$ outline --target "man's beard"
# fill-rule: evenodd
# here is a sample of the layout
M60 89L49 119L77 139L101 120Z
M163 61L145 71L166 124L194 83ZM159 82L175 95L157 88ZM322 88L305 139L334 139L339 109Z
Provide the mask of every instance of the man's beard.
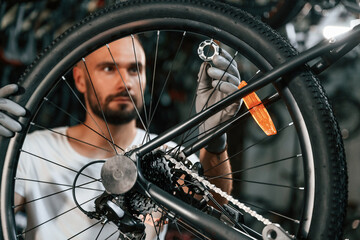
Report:
M113 125L119 125L128 123L133 120L136 119L137 115L137 110L136 112L135 105L133 108L129 109L129 104L120 104L118 108L116 109L110 109L109 105L113 98L120 96L128 96L128 94L126 93L118 93L120 94L113 95L109 95L105 100L101 107L100 107L98 102L94 94L90 94L92 95L90 97L89 95L87 100L92 111L95 115L103 119L105 117L106 122ZM136 106L136 100L133 96L132 98ZM92 89L88 90L92 91Z

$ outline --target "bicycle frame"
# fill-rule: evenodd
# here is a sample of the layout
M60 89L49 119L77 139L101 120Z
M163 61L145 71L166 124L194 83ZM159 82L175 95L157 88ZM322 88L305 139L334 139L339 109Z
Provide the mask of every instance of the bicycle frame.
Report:
M216 239L221 239L225 237L229 239L254 239L243 234L239 236L239 232L225 225L220 226L212 219L207 215L196 209L189 209L189 206L171 195L167 193L148 181L143 177L140 165L141 157L155 149L172 140L174 136L181 135L214 114L250 93L259 89L294 71L308 62L321 56L322 59L312 67L312 71L317 74L324 70L360 43L360 24L349 32L336 38L322 42L311 48L303 52L261 76L260 75L245 87L240 89L217 103L209 107L205 110L197 114L191 119L170 129L153 140L140 147L132 152L136 154L138 163L138 184L150 195L152 199L178 215L183 219L196 225L201 229L206 230L212 229L212 236ZM206 145L210 139L224 133L238 118L228 121L219 129L207 134L196 142L192 147L186 148L178 155L187 157ZM265 104L269 104L278 98L268 98ZM193 213L197 210L197 214Z
M359 44L360 42L360 25L358 25L349 32L337 38L331 39L325 42L322 42L292 58L288 61L276 67L262 76L254 80L246 86L238 90L232 94L201 112L197 114L191 119L170 129L153 140L147 143L135 151L137 156L141 157L152 150L155 149L172 140L174 136L181 135L204 120L252 92L256 91L270 83L275 81L281 77L291 73L308 62L319 57L325 57L311 69L314 73L319 74L337 60ZM198 150L198 148L193 151L188 151L184 156L189 156ZM204 140L199 148L206 146L207 142ZM228 127L225 127L219 134L226 131Z

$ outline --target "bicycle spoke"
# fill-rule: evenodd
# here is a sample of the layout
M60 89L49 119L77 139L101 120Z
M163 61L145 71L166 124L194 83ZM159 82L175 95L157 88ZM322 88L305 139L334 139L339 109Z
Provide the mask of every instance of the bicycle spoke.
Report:
M299 154L285 158L281 158L283 159L276 160L262 164L261 164L254 166L243 169L226 174L212 177L207 176L209 181L210 180L211 180L223 177L230 175L233 175L241 173L254 169L270 165L282 162L293 159L297 159L302 157L302 154Z
M92 225L91 225L88 227L84 229L76 234L69 238L68 239L68 240L72 239L77 236L92 228L98 224L102 222L101 221L100 219L99 221L95 223Z
M304 187L292 186L285 185L273 183L264 182L248 180L244 179L228 178L224 177L220 177L220 179L230 180L238 182L243 182L255 184L266 185L276 187L285 188L295 190L304 191Z
M115 231L106 238L105 240L109 239L118 232L120 231L118 230Z
M161 223L157 223L154 218L153 215L153 213L150 213L152 214L148 214L150 215L153 226L153 228L157 237L157 239L159 235L161 230L161 227L156 227L158 226L156 225Z
M67 184L52 182L44 181L40 180L36 180L23 178L15 178L15 180L19 180L24 181L33 182L45 184L56 185L56 186L71 187L72 189L72 185L71 184ZM78 188L87 190L98 191L102 191L103 193L103 190L91 188L81 187L76 186L76 188ZM90 182L91 183L86 183L86 185L92 183ZM98 181L101 179L97 180Z
M197 81L196 90L196 92L192 100L191 106L190 106L188 114L188 118L189 118L191 114L195 107L196 99L199 88L199 85L200 81ZM183 145L184 142L187 137L191 135L195 130L194 129L191 133L190 130L186 133L182 134L181 141L180 140L180 145ZM202 70L200 74L199 79L201 79L205 71L205 68L202 68ZM206 58L208 58L210 52L210 48L208 48L206 52ZM213 41L213 39L210 40ZM201 125L200 123L199 126ZM186 134L186 137L185 136Z
M214 87L213 88L211 93L210 94L201 111L202 111L206 108L210 106L208 106L210 99L216 91L220 91L217 89L220 85L222 80L225 75L225 74L231 65L238 53L239 52L235 52L235 53L231 60L229 64L224 71L224 72L220 78L216 86ZM201 90L203 89L198 89Z
M245 228L234 219L222 206L211 194L206 194L206 196L210 201L214 203L219 210L235 225L240 229L247 234L249 234L248 233ZM179 186L178 185L178 189L184 188L185 187L189 187L195 183L192 182L180 177L176 180L180 180L184 182L184 184ZM194 197L193 195L192 197Z
M70 118L83 125L104 139L112 146L111 144L112 144L111 140L106 137L105 134L97 122L92 115L85 106L80 99L68 82L64 76L62 76L62 80L66 83L66 85L70 90L72 94L77 100L79 104L80 104L82 108L91 119L93 122L98 128L101 133L100 133L89 126L83 122L73 117L72 114L69 113L60 108L58 109L60 110L70 117ZM115 145L116 147L123 151L125 150L119 146L116 143Z
M135 102L124 79L121 73L118 65L114 58L114 57L110 49L110 47L107 43L106 46L112 59L113 63L114 64L119 75L121 79L127 93L131 101L139 119L142 125L145 130L147 129L145 124L140 114L138 107L137 107Z
M183 32L183 33L173 59L171 64L170 69L167 74L167 76L164 83L161 89L160 94L157 101L156 105L155 105L153 113L149 121L149 123L150 125L155 115L157 109L160 102L160 100L164 92L165 88L166 87L173 70L175 62L175 58L176 60L179 53L184 40L186 35L186 32Z
M37 158L45 161L60 167L66 169L75 173L78 173L78 171L63 165L55 162L46 158L40 156L23 149L21 149L18 151L28 154ZM93 177L85 174L80 174L83 176L90 178L94 180L97 180Z
M222 80L225 75L225 74L231 65L238 53L239 52L237 52L236 51L234 55L229 63L229 64L224 71L224 73L223 73L215 87L214 86L209 96L201 110L202 111L208 107L209 107L208 105L211 98L216 91L219 91L218 88L219 87ZM201 75L205 72L204 68L201 74ZM198 90L203 90L201 89L200 89ZM207 74L206 72L205 74ZM201 125L200 123L199 125ZM201 79L201 76L200 77Z
M131 35L132 44L134 55L137 71L139 86L140 91L141 95L141 97L143 105L144 114L145 118L145 123L147 127L148 125L148 118L146 109L146 105L144 95L144 90L142 86L142 82L146 81L144 80L146 79L141 79L140 75L139 62L138 62L136 49L134 41L134 35ZM146 128L146 132L148 133L148 128Z
M21 204L15 205L12 207L15 208L20 207L30 203L44 199L49 197L63 193L69 191L73 189L72 185L69 186L72 186L68 188L61 191L56 192L51 194L46 195L35 199L29 200ZM87 182L76 186L76 188L79 188L86 189L86 188L82 188L82 186L87 185L98 181L100 180L94 180L96 181ZM93 189L88 189L87 187L87 190L98 191L104 192L103 191L105 190ZM34 180L33 180L31 181L38 182ZM19 179L14 179L17 180ZM26 179L21 179L24 180Z
M265 211L268 213L275 215L282 218L290 221L296 224L300 224L300 221L296 219L294 219L283 214L270 210L266 209L255 204L254 204L241 200L241 202L242 202L246 205L251 206L258 209Z
M241 200L241 202L248 206L252 206L266 211L267 212L280 217L291 221L297 224L299 224L299 220L294 219L290 217L284 215L280 213L263 208L262 208L258 206ZM266 183L250 181L246 180L242 180L231 178L225 178L221 177L221 178L230 180L234 181L240 181L269 185L278 187L291 188L289 189L299 190L303 191L305 189L302 187L296 187L288 186L277 184ZM208 196L210 200L211 201L220 209L222 213L226 215L229 219L233 219L232 218L231 216L227 216L228 215L227 213L217 201L210 195L211 196ZM180 180L184 181L184 184L178 187L180 188L185 187L183 186L188 187L194 184L195 183L185 180L187 179L182 178L178 178L178 180ZM244 232L248 234L246 230L240 225L233 220L234 223L238 225ZM287 159L289 158L285 159L280 160L280 161L289 160ZM214 179L219 177L214 177L210 179Z
M61 133L50 128L45 127L40 125L33 122L29 123L33 126L46 130L47 130L56 134L60 135L69 139L75 140L76 141L87 145L95 148L100 149L107 152L111 152L110 150L94 145L84 141L70 136L66 134Z
M178 232L180 233L182 238L183 238L181 230L180 231L177 219L172 222L174 223L176 227Z
M190 232L196 236L200 239L208 239L210 240L210 238L209 238L202 233L197 229L178 218L175 222L177 230L182 236L183 234L179 227L180 227L185 230Z
M154 95L155 83L155 79L157 66L159 42L160 36L160 32L158 29L156 36L157 34L156 41L155 51L154 62L152 78L152 81L150 89L151 89L150 100L149 113L148 118L150 119L152 115L153 99ZM148 124L147 128L149 129L150 125L150 122L148 122Z
M47 223L56 219L78 208L77 206L74 207L69 209L49 219L35 226L28 229L27 229L18 235L17 236L17 237L21 236L21 235L29 232L34 230L39 227L42 226ZM98 196L97 196L82 203L79 205L83 205L89 202L90 202L100 196L99 194Z
M83 63L86 70L87 74L89 78L89 81L91 84L92 89L97 101L97 103L101 111L102 116L104 121L109 135L112 143L112 146L116 155L118 155L118 153L115 147L115 144L107 121L102 107L96 91L93 83L88 69L86 63L85 58L82 58Z
M105 225L104 223L101 229L100 229L98 234L95 240L99 240L98 239L101 233L105 226Z
M200 136L204 136L208 133L210 133L216 131L216 129L226 126L226 122L224 122L207 130L197 136L190 138L192 139L186 139L188 140L183 139L182 145L193 140L194 139L202 137ZM271 94L269 95L260 102L264 103L266 106L270 105L279 100L279 94L277 93L273 94ZM259 105L255 105L250 109L248 109L241 114L233 118L237 121L233 121L234 123L236 122L237 123L241 120L247 119L250 115L250 110L253 109ZM197 130L197 128L193 128L193 130L187 135L189 136ZM227 159L220 163L221 164L222 164L227 161ZM282 129L280 129L276 132L280 133ZM253 79L256 75L254 75L249 81ZM212 169L217 166L215 166L210 169ZM266 137L270 137L272 136L268 136ZM179 147L178 150L179 151L180 151ZM200 125L202 124L201 122Z
M178 231L173 234L181 238L212 239L236 239L248 234L257 239L261 239L264 226L271 223L278 224L297 239L317 239L325 233L339 238L341 230L334 224L320 224L333 216L342 224L346 197L346 166L339 131L321 86L305 66L289 72L315 55L330 48L328 44L300 55L279 35L243 11L237 11L215 1L147 0L116 4L85 19L61 35L22 76L19 82L26 91L13 99L27 108L27 116L18 118L25 130L4 143L1 195L1 226L6 239L12 239L21 231L16 227L22 223L15 217L16 210L24 209L29 219L27 228L23 233L27 238L58 231L60 237L67 234L67 238L120 239L142 238L137 224L135 232L117 224L124 224L114 219L123 210L134 222L154 227L148 237L160 239L167 223ZM202 86L195 78L205 79L206 67L199 71L198 45L206 39L221 42L221 48L231 54L220 68L225 72L216 72L218 83L207 91L200 104L196 101ZM119 157L139 165L140 176L128 192L117 195L102 190L106 175L119 180L119 189L125 178L135 176L120 164L109 170L100 168L108 159L115 160ZM217 110L216 117L233 107L230 102L237 103L246 91L249 97L255 91L263 105L248 110L244 103L238 113L221 124L198 133L199 126L203 127ZM241 75L249 85L227 97L222 105L213 101L218 89L226 89L227 72L237 65ZM227 151L220 154L202 151L224 133L227 134ZM269 115L258 117L267 109L278 128L275 136L265 136ZM217 51L210 45L200 50L208 56ZM328 207L335 205L338 211L326 211ZM56 126L69 125L68 131ZM63 148L62 143L70 144L72 148ZM276 100L270 99L274 91L277 96ZM143 72L147 56L147 72ZM135 41L145 38L142 45ZM319 123L324 124L321 128L313 127ZM191 162L200 159L200 165ZM88 213L88 208L97 211Z
M243 231L244 233L249 234L242 225L237 222L221 205L221 204L218 203L214 197L213 197L210 193L207 197L213 202L222 213L223 214L235 225Z
M246 233L248 232L238 223L233 218L233 217L228 214L227 211L224 210L220 203L210 194L206 194L206 196L210 201L214 203L219 210L231 221L240 228ZM180 177L176 180L180 180L184 182L184 184L179 185L178 188L179 190L184 188L185 186L186 188L191 186L194 184L193 182L183 178ZM190 194L190 192L186 192L189 194ZM194 197L193 195L192 197Z
M213 169L217 167L218 167L231 159L235 157L260 144L273 138L271 137L273 136L266 136L257 142L253 144L252 144L245 148L241 150L229 157L219 163L211 168L208 169L203 172L205 173ZM293 124L292 122L288 124L285 127L278 129L278 136L280 132L281 132L289 127L293 126Z

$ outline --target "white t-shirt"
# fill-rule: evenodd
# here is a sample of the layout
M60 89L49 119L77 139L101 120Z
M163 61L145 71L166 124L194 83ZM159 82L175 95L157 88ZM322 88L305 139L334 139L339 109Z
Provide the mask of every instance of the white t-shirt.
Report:
M54 129L58 134L47 130L43 131L37 131L28 135L25 140L19 162L15 190L18 194L25 197L28 204L25 204L25 209L27 213L27 226L26 239L57 239L61 240L70 238L79 233L81 230L85 230L73 239L96 239L97 234L101 233L98 239L118 239L117 229L114 224L106 224L102 231L103 224L96 224L98 220L89 218L77 208L73 200L72 187L74 179L78 171L85 165L99 159L92 159L81 155L73 149L69 143L67 138L59 134L66 134L67 126ZM90 211L94 211L94 199L100 195L104 190L102 184L96 179L100 179L100 174L102 163L92 165L85 170L76 183L77 187L75 193L76 199L83 209ZM138 129L135 137L130 146L142 144L145 135L145 131ZM91 225L91 230L86 230ZM116 233L113 236L109 237L112 233ZM33 229L31 229L35 226L40 226Z

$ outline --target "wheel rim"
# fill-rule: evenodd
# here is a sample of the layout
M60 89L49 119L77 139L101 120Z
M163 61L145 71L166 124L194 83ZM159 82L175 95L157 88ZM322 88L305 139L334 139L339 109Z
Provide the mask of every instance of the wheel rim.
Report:
M7 155L5 169L13 169L13 172L9 171L7 174L3 174L3 178L2 183L5 184L9 179L13 179L13 175L16 168L17 161L10 160L14 158L17 159L19 152L15 150L20 148L21 144L25 135L18 134L15 139L11 140L10 146L12 147L8 149L14 149L13 151L9 151ZM2 189L2 209L7 206L12 201L11 196L11 192L13 192L13 186L3 186ZM251 59L260 65L259 68L268 69L270 65L259 56L257 56ZM309 195L313 197L314 191L314 176L310 177L311 180L307 185L306 189ZM39 92L33 94L34 100L31 98L26 108L33 109L33 105L38 105L38 100L35 100L36 94L40 94L40 92L45 92L49 90L39 90ZM300 136L304 143L300 143L304 146L310 147L305 143L307 143L306 136L308 136L307 130L300 126L299 126L303 131ZM313 166L311 166L312 161L311 150L310 154L306 153L308 162L304 165L309 164L307 167L311 169L311 173L313 173ZM305 216L305 218L311 217L311 212L313 204L313 200L308 203L304 205L309 206L308 210L309 216ZM227 41L228 44L234 44L235 42L232 35L228 34ZM10 211L2 211L2 220L4 223L4 219L7 219L6 215L8 215ZM174 22L168 22L161 27L164 29L168 27L168 24L173 26ZM142 22L138 24L143 26L137 30L142 32L143 28L148 28L148 26L144 26ZM159 20L155 20L148 24L157 26ZM81 47L81 49L76 51L72 54L78 54L78 52L82 52L86 47ZM306 232L308 231L309 224L305 224L304 230L300 230ZM301 115L299 116L297 110L292 113L296 116L294 117L301 117ZM207 25L201 26L203 33L205 33L207 28L203 27ZM243 43L237 41L236 45L241 47ZM250 51L246 51L245 48L244 54L248 55ZM283 90L283 94L288 94L285 88ZM113 38L112 34L109 32L109 38ZM113 32L120 30L117 28L112 30ZM105 40L97 40L99 43ZM74 57L71 65L75 62ZM189 25L194 24L190 21ZM128 32L123 31L125 35ZM52 80L50 76L48 81ZM13 221L10 217L10 222ZM92 44L84 44L87 45L93 45ZM181 21L183 25L183 20L181 20ZM56 69L52 71L58 71ZM214 28L209 28L212 30ZM53 73L49 75L54 75ZM63 74L58 75L62 76ZM258 57L258 59L255 58ZM68 69L68 67L65 68Z

